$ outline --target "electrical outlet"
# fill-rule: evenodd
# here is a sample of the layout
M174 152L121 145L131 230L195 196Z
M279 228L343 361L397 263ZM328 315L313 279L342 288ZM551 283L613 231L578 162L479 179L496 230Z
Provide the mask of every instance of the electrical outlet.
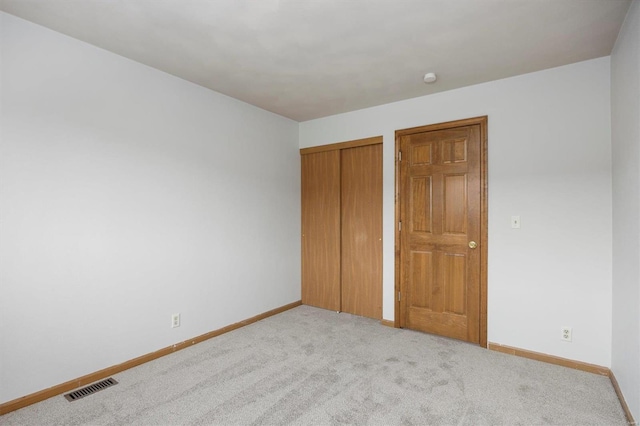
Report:
M179 327L180 325L180 315L179 313L177 314L173 314L171 318L171 326L172 328Z
M572 328L570 327L566 327L566 326L561 328L561 340L569 342L573 341L572 340Z

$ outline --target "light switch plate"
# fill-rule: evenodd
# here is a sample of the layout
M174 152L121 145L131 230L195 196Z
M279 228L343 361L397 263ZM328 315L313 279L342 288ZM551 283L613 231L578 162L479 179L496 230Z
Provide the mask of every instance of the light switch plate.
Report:
M520 228L521 223L520 220L520 216L516 216L518 215L514 216L511 216L511 227L515 229Z

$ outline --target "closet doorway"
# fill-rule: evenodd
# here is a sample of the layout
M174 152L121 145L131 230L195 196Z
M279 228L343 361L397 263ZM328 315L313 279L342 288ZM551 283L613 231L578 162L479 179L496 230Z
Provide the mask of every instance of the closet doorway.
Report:
M302 189L302 304L378 319L382 319L382 136L353 141L310 148L301 149Z

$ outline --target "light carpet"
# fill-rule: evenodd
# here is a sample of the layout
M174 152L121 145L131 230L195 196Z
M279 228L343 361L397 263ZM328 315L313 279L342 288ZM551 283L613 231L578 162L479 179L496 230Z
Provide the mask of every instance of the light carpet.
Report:
M626 425L625 417L610 381L606 377L486 350L474 345L412 331L386 327L374 320L305 306L301 306L113 376L120 384L74 402L69 402L61 395L0 417L1 425L319 425L354 424L361 425Z

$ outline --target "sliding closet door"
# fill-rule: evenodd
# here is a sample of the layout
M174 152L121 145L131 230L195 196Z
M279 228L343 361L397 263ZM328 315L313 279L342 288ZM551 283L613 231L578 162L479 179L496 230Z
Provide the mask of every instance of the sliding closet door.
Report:
M340 150L335 150L301 155L302 172L302 303L309 305L336 311L340 311L340 268L341 262L340 255Z
M342 266L341 270L342 286L342 311L353 314L378 319L382 319L382 144L377 144L341 150L341 240Z

